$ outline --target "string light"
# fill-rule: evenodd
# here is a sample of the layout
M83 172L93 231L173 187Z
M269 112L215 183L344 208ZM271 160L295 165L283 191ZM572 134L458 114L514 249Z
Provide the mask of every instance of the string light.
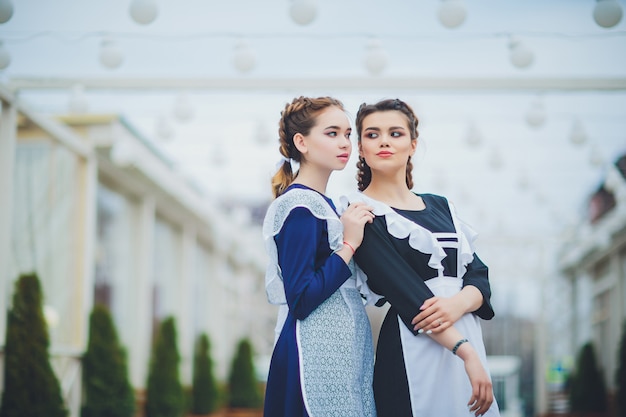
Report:
M533 63L534 59L534 55L532 51L518 38L514 36L512 36L509 41L510 57L511 62L515 67L520 68L527 68Z
M465 21L467 14L464 1L462 0L442 0L438 10L438 20L447 28L455 28L461 25Z
M623 13L621 6L617 0L597 0L596 4L593 11L593 18L598 25L604 28L610 28L616 26L621 21Z
M388 56L382 45L381 41L377 39L373 39L368 42L366 56L365 54L364 64L369 73L373 75L380 75L383 71L387 65L388 60Z
M104 38L101 43L100 52L99 58L102 65L109 69L114 69L118 68L122 64L124 60L124 56L123 52L119 46L118 46L117 42L109 38Z
M147 25L153 22L157 18L158 14L158 6L154 0L133 0L130 5L129 9L129 13L131 17L135 22L143 25Z
M316 17L317 13L317 6L315 0L293 0L293 1L289 10L289 13L293 21L299 25L307 25L314 21Z
M249 46L247 42L242 40L237 43L233 57L233 64L237 70L243 73L250 72L256 65L256 59L255 55Z
M13 4L11 0L0 0L0 24L3 24L7 22L12 18L14 11L14 9Z

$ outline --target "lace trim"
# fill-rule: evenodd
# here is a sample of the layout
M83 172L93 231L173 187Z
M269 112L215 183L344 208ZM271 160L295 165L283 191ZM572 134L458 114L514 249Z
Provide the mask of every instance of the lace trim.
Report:
M274 238L279 233L291 211L299 207L307 208L314 216L327 222L329 245L331 250L336 251L342 247L343 226L337 215L327 201L316 192L304 189L294 188L275 199L269 207L264 220L262 231L267 253L270 259L266 270L265 285L268 301L273 304L286 304L286 299L281 271L278 262L278 253Z
M388 232L397 239L404 239L408 237L409 245L414 249L426 254L431 254L428 264L431 268L436 269L442 273L444 269L441 262L447 255L432 232L425 228L400 215L386 204L371 198L360 192L353 192L346 196L340 197L339 210L344 211L350 202L362 201L373 207L373 213L377 216L385 216ZM471 227L459 219L452 204L448 201L453 222L459 239L459 277L463 276L466 271L466 266L473 261L474 243L478 235ZM359 268L360 274L364 274Z

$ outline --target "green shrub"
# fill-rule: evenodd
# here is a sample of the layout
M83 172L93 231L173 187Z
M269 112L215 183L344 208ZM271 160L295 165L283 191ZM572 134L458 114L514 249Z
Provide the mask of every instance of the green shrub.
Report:
M232 362L229 378L229 406L233 408L259 408L262 404L262 396L256 379L253 361L252 348L250 341L247 339L243 339L239 342L236 354Z
M83 358L83 376L84 404L82 410L82 417L132 417L135 407L135 401L133 389L129 381L126 354L119 342L116 330L108 308L102 305L96 305L92 311L90 317L89 338L87 350Z
M596 412L601 413L606 412L608 407L607 400L606 385L597 364L592 342L587 342L581 349L578 358L570 389L570 408L573 413L581 413Z
M200 334L196 343L194 355L191 400L191 412L194 414L207 414L215 411L218 407L218 389L213 370L213 364L210 353L210 342L209 337L205 334Z
M185 406L184 393L180 379L179 368L180 358L177 346L177 336L174 318L169 316L161 323L152 351L147 384L145 409L146 417L178 417L183 414Z
M59 382L51 366L49 358L49 335L43 313L42 302L43 296L39 280L36 274L25 274L20 276L16 282L11 308L8 312L4 365L4 388L0 410L0 417L65 417L67 412L62 396Z

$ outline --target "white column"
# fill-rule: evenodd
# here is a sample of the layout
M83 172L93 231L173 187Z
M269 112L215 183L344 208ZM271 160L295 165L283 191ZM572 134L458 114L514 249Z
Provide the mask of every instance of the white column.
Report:
M0 345L4 346L4 340L6 332L6 314L8 294L6 292L14 278L9 276L10 249L13 199L13 176L15 156L17 123L17 112L15 106L1 99L0 113Z
M145 197L139 206L137 235L136 246L137 244L136 276L133 282L132 291L135 303L128 318L130 327L134 329L132 339L128 347L129 357L129 366L131 382L135 388L144 388L146 383L148 365L150 355L152 328L151 314L152 300L153 251L154 243L155 211L155 202L153 197Z
M181 265L180 277L177 281L179 299L176 308L176 320L179 331L178 337L179 341L178 345L181 357L181 379L184 384L190 384L192 376L192 367L194 335L192 311L193 305L193 299L192 294L195 275L196 251L196 229L187 223L183 228L182 236Z
M76 195L76 204L78 208L78 224L76 228L77 238L77 248L79 252L75 254L76 266L74 281L75 285L82 289L82 300L74 305L78 322L74 330L73 344L81 350L85 349L88 341L89 323L89 317L93 307L94 281L94 272L95 260L94 256L96 239L96 225L98 170L95 154L85 158L78 156L79 160L77 172L79 190Z

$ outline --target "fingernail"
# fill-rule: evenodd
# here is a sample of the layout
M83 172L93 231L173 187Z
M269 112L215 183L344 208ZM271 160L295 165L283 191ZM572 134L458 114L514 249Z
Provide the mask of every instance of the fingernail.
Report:
M418 332L418 334L421 334L425 331L423 329L419 329Z
M425 333L429 335L432 334L432 330L429 330Z

